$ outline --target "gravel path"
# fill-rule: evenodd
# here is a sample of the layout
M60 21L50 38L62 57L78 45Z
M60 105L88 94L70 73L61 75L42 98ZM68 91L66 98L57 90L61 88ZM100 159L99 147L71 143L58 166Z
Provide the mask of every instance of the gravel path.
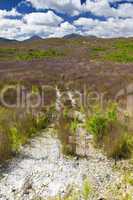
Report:
M45 200L49 197L53 197L60 193L63 196L71 187L73 185L81 189L83 180L87 176L94 187L95 192L94 192L90 200L97 200L104 197L104 194L107 189L112 183L116 182L119 177L117 173L112 170L112 162L108 160L104 155L97 150L90 146L88 150L88 158L67 158L63 157L60 153L60 144L57 139L52 137L44 132L41 136L33 139L30 145L24 146L19 157L12 160L12 161L7 171L5 172L0 171L1 176L0 181L0 200L32 200L37 198L35 197L41 197Z

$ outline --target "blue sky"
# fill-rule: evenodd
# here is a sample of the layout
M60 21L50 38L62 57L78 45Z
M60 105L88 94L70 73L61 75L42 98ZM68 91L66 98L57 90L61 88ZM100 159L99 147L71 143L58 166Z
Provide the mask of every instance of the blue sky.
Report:
M29 38L35 35L37 35L43 38L52 37L61 37L68 34L75 33L83 35L94 35L98 37L133 37L133 0L82 0L82 4L80 0L0 0L0 37L3 37L11 39L24 40Z

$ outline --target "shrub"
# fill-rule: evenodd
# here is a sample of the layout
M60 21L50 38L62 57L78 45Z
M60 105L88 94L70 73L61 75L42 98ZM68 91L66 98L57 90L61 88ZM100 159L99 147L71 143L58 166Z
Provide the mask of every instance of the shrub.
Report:
M67 155L75 155L76 153L76 132L78 125L78 121L74 118L72 117L70 113L73 111L70 112L70 110L65 109L60 112L57 124L57 130L58 138L60 139L62 146L62 152Z
M133 186L133 173L132 172L128 172L124 174L124 181L125 183L130 185Z
M39 130L41 130L49 125L50 121L50 117L48 112L46 113L41 113L41 117L40 115L34 115L31 113L27 113L24 109L20 109L12 110L0 107L0 161L2 161L10 157L11 157L12 154L14 154L18 153L21 145L27 142L28 138L32 137L36 134L37 134Z
M107 155L116 159L125 158L129 158L131 156L133 149L133 138L130 134L129 136L129 133L121 133L123 134L119 135L118 136L115 140L111 141L110 142L111 145L108 145L111 147L105 150L107 150Z
M10 156L11 147L10 146L10 142L7 134L4 134L6 133L2 131L4 130L0 129L0 161L3 161L9 158Z
M71 122L70 124L70 128L71 132L75 135L78 127L78 121L75 117Z
M11 144L11 148L13 152L18 152L19 150L19 148L21 144L21 139L20 134L18 129L14 126L15 127L11 127L9 130L9 132L10 136L9 136Z
M55 107L51 106L53 107L48 107L45 111L41 112L40 113L36 118L36 126L37 130L41 130L47 128L49 124L50 124L54 121L54 117Z
M100 113L97 113L93 115L87 122L87 130L91 132L93 134L95 142L99 142L102 141L104 135L105 135L107 127L107 119L104 115Z
M11 151L11 145L9 131L9 126L11 125L12 121L12 119L11 112L9 112L5 109L1 107L0 108L0 161L2 161L10 157Z
M106 110L107 116L107 118L109 122L113 121L111 122L116 121L117 121L117 104L115 103L110 103L107 107L107 112Z
M32 115L31 113L27 113L23 110L19 110L19 112L18 110L16 114L15 112L15 114L17 118L13 120L16 122L16 126L19 131L19 132L21 136L21 142L25 143L28 137L29 138L33 136L34 136L37 131L36 124L36 116Z
M22 60L26 61L30 61L34 59L50 58L53 57L53 58L62 56L64 55L63 52L58 51L60 50L54 49L50 49L46 50L32 50L24 52L20 53L22 54L18 53L16 56L16 59L21 61Z
M106 131L108 126L111 122L113 122L117 120L117 109L115 104L109 104L107 108L103 110L103 109L98 106L94 106L94 109L93 107L91 115L87 118L86 122L86 126L87 130L91 132L91 133L95 135L94 136L98 137L98 139L102 138L102 137Z
M115 104L109 104L104 110L100 109L97 112L96 109L94 113L94 110L92 114L87 120L86 123L86 127L88 131L93 134L95 143L103 147L107 154L107 156L112 157L116 159L123 158L127 158L131 156L133 147L133 136L126 131L128 130L126 126L126 125L121 123L118 118L117 115L117 105Z

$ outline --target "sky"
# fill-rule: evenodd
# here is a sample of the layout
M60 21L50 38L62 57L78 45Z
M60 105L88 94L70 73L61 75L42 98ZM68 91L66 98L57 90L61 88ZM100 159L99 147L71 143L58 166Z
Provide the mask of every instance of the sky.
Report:
M86 36L93 35L99 37L109 38L114 37L133 37L133 0L0 0L0 37L4 38L20 40L21 41L29 38L33 36L38 36L43 38L58 37L62 37L69 34L74 33Z

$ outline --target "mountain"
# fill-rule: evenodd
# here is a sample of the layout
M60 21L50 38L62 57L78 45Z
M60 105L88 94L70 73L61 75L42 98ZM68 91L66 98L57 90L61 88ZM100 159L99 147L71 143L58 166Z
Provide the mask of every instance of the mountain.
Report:
M2 38L0 36L0 42L8 42L6 43L11 42L15 42L17 41L12 39Z
M71 39L83 37L84 36L77 34L74 33L66 35L62 38L67 39Z
M35 35L30 38L25 41L30 41L41 40L42 38L36 35Z
M73 34L66 35L62 38L67 39L75 39L73 38L77 39L75 38L81 38L92 39L96 39L97 37L93 35L84 36L79 34L71 33Z

